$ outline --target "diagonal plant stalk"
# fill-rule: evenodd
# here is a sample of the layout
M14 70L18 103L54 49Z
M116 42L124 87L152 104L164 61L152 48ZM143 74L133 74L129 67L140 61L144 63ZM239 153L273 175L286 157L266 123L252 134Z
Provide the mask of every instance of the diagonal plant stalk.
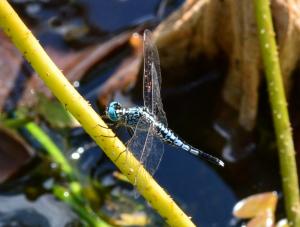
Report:
M11 39L17 48L22 52L24 56L52 92L59 100L81 124L85 131L90 135L106 154L129 180L133 185L136 181L136 188L152 206L166 221L170 226L189 227L195 226L190 219L177 205L172 199L157 183L147 171L143 168L139 162L129 151L127 155L123 155L126 148L122 142L118 139L99 116L68 81L61 72L51 60L39 43L6 0L0 0L0 26L3 30ZM139 174L135 173L139 170Z
M34 138L40 143L53 159L55 162L59 164L61 169L64 174L66 174L69 180L74 180L76 179L76 175L73 168L71 166L60 150L56 145L40 127L33 122L28 122L25 126L25 127Z
M295 156L295 152L290 123L282 78L278 55L273 26L270 8L270 0L254 0L257 25L259 37L262 56L268 88L268 92L271 106L277 141L282 179L286 213L290 224L296 227L300 226L300 213L299 192L299 188Z
M60 199L61 200L65 202L77 212L77 214L89 224L89 226L98 227L111 227L94 214L94 212L86 207L83 208L81 203L76 200L76 199L68 189L58 185L55 185L53 189L54 193L54 195Z

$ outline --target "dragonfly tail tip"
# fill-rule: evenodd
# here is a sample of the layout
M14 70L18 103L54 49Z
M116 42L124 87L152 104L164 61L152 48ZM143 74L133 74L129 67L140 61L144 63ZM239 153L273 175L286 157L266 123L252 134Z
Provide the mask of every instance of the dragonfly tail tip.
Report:
M218 161L218 165L222 167L226 166L225 165L225 163L223 161L219 160Z
M208 161L210 161L210 162L219 166L224 167L225 165L223 161L215 157L200 150L193 148L189 151L194 155L196 155L201 157Z

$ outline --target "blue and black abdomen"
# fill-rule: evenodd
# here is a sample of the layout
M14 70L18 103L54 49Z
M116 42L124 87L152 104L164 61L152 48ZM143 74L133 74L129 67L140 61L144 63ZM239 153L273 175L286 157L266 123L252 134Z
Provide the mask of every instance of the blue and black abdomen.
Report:
M157 121L153 115L145 108L135 107L131 107L133 108L124 109L122 110L122 114L127 125L135 127L138 123L141 117L147 122L152 125L153 125L156 135L164 142L172 145L175 146L183 148L185 150L189 151L192 147L190 146L181 139L170 129L163 124Z
M194 155L199 155L207 160L213 162L211 163L216 163L221 166L225 166L223 162L217 158L200 150L193 147L184 141L174 132L156 119L148 110L149 109L138 107L134 107L132 108L128 108L120 110L119 114L120 114L127 125L134 127L137 125L140 119L141 118L150 125L154 126L155 133L162 141L169 144L174 146L179 147L184 150L189 152Z
M157 135L165 142L175 146L182 147L185 143L170 129L164 126L163 124L159 123L157 124L155 124L156 130Z

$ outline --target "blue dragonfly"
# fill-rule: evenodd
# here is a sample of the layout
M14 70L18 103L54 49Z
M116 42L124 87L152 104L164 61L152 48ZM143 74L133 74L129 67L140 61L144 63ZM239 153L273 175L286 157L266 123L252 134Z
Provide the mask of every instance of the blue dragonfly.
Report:
M113 122L131 129L134 133L127 143L127 150L131 151L144 167L153 175L157 169L164 153L164 143L177 147L190 153L193 155L198 156L206 160L223 167L224 165L223 161L190 145L182 139L168 127L166 115L164 111L160 93L161 87L161 78L159 57L157 49L152 40L152 36L150 30L145 30L144 35L144 67L143 92L144 106L131 107L129 108L124 107L119 103L114 101L110 103L106 109L106 117Z

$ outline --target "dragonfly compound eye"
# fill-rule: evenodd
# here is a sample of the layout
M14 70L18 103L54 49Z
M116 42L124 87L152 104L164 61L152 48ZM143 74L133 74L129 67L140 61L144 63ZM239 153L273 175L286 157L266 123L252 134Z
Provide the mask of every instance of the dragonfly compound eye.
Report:
M111 121L117 121L119 120L119 116L118 115L117 110L121 109L121 107L119 103L117 102L111 102L107 109L107 112L106 113L108 117Z

